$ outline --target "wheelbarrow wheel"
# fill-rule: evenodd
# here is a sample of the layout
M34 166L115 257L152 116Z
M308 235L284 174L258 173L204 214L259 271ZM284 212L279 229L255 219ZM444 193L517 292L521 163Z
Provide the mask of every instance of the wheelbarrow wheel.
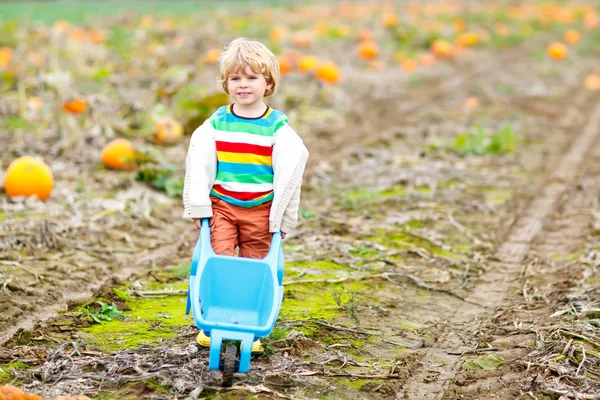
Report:
M237 355L237 348L235 344L231 343L226 345L224 354L223 365L222 387L228 387L232 386L233 382L233 375L235 371L236 367Z

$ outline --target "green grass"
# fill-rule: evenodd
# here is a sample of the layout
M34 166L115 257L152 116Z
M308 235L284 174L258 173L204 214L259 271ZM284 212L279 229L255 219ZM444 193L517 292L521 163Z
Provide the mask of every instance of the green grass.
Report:
M477 155L505 153L514 153L516 145L516 135L510 125L507 125L496 133L490 133L480 125L476 125L471 131L459 135L455 138L454 149L460 155L472 154Z
M0 22L8 20L27 20L51 24L59 20L65 20L75 24L83 24L91 22L95 19L105 16L117 17L128 14L149 14L175 17L180 16L199 15L208 10L223 9L231 8L231 9L284 6L289 4L293 4L292 0L252 0L241 2L234 0L208 1L199 1L181 0L175 1L165 0L149 1L113 0L101 1L97 0L85 1L28 1L24 2L10 1L0 3Z

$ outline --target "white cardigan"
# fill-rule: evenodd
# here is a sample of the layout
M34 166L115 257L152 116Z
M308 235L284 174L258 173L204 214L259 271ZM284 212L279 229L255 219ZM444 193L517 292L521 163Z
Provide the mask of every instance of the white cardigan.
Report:
M307 149L302 140L289 125L285 124L275 132L272 159L272 163L274 174L274 195L270 212L270 232L276 232L280 231L288 233L297 225L302 177L309 154ZM215 181L217 166L217 155L214 129L208 120L196 129L192 135L186 159L186 168L183 195L184 210L183 218L208 218L213 216L211 201L209 196Z

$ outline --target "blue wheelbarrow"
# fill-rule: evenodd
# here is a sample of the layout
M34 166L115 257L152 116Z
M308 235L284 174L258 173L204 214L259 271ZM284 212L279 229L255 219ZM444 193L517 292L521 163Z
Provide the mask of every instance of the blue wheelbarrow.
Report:
M262 259L253 259L215 254L211 245L208 219L202 219L200 235L193 252L189 283L186 314L192 311L195 325L210 337L209 369L223 371L223 386L232 386L234 372L247 373L249 369L252 346L254 340L269 335L275 324L280 308L283 296L283 287L282 283L284 268L281 232L273 235L269 253ZM222 360L221 355L223 340L227 340Z

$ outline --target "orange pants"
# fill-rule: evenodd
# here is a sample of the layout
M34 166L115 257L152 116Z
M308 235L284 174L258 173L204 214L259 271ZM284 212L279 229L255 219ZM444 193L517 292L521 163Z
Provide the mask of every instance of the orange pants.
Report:
M269 231L269 220L271 201L255 207L248 208L232 205L221 199L211 196L213 216L210 220L211 238L212 247L216 254L234 256L235 247L239 247L239 256L249 258L265 258L270 248L272 235Z

